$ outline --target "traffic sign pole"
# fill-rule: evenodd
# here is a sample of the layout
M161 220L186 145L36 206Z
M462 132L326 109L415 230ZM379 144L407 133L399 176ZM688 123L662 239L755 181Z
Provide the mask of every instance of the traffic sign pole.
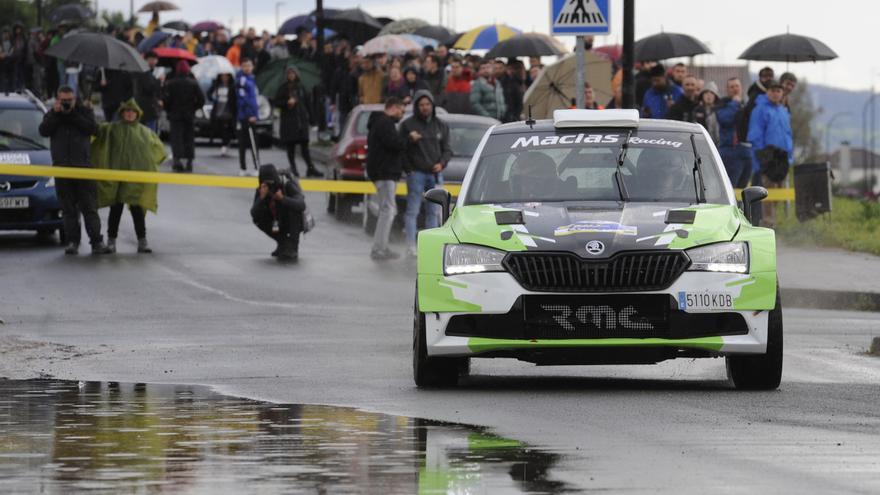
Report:
M584 38L583 36L577 36L576 39L576 83L575 87L576 97L576 105L578 109L584 108L584 97L585 75L585 64L584 59L585 55Z

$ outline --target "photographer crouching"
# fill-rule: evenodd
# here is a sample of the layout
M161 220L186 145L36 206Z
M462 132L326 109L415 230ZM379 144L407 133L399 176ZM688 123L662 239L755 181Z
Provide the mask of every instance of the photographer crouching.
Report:
M270 254L282 261L296 261L298 257L299 238L304 229L303 218L306 207L305 200L299 183L287 171L279 172L273 164L261 165L259 171L259 186L256 192L251 214L254 224L262 231L277 242L277 249Z

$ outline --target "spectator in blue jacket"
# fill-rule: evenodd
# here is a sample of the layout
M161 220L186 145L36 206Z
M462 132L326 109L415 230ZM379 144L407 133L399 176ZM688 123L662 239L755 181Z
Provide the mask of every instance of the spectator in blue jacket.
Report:
M747 187L752 171L752 158L750 144L742 142L737 137L737 120L743 118L744 103L742 83L738 78L734 77L728 80L726 86L726 97L722 99L716 114L719 126L719 152L732 185L737 188Z
M767 94L758 96L755 107L751 114L749 124L748 141L752 144L753 158L753 169L760 170L757 157L760 152L771 145L784 151L787 155L789 166L793 161L793 142L789 111L783 104L784 94L783 85L777 81L769 83ZM775 209L772 203L767 203L763 208L763 224L771 227L775 225ZM782 187L782 181L774 181L762 173L760 179L764 187L775 188Z
M256 176L258 168L257 158L258 149L251 139L253 135L253 126L258 121L259 110L257 98L258 91L253 73L254 65L252 60L246 58L241 60L241 69L236 76L237 119L239 123L238 145L239 149L240 176L248 175L246 164L246 154L249 148L254 150L254 169L250 175Z
M668 111L683 94L683 90L679 86L669 84L666 75L665 68L659 64L652 68L650 72L651 78L651 87L645 93L642 102L642 114L643 118L662 119L666 118Z

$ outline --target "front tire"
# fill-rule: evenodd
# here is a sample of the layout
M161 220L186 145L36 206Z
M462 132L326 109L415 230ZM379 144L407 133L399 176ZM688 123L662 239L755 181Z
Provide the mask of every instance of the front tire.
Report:
M460 376L466 376L469 371L469 358L449 358L427 357L425 314L419 310L417 289L414 304L413 347L413 375L416 386L420 388L430 388L453 387L457 385Z
M766 353L762 355L748 356L726 356L727 373L729 378L738 390L773 390L778 388L781 382L783 362L783 325L781 300L778 287L777 288L775 308L770 311L768 319L768 339Z

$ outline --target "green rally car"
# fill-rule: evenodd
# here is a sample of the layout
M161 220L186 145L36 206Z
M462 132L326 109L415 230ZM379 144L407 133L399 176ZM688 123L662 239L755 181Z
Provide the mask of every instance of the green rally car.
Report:
M782 371L782 315L777 281L774 231L755 226L753 206L768 194L759 186L743 190L741 211L717 150L700 125L662 120L640 120L635 110L557 110L553 120L519 122L495 126L486 132L472 161L451 215L451 196L440 188L425 193L428 200L442 205L443 227L422 231L418 238L418 270L414 308L413 351L414 380L418 386L451 386L468 373L471 357L514 358L540 365L648 364L679 357L725 357L729 377L738 389L777 389Z

